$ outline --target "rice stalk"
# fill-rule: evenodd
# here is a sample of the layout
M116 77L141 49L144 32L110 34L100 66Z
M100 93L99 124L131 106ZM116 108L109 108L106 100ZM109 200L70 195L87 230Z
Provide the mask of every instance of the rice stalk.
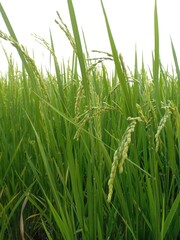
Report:
M22 69L18 70L12 58L5 53L8 64L8 72L4 75L0 74L0 223L0 240L6 240L26 238L33 239L70 239L74 240L105 239L147 239L178 239L179 231L179 167L180 145L179 84L180 75L177 57L172 43L172 49L176 70L172 75L161 66L160 59L157 14L155 9L155 55L153 52L153 70L146 71L144 60L140 71L135 51L135 67L132 71L127 68L117 52L115 44L106 14L103 8L112 54L99 51L105 57L92 59L84 39L85 50L84 54L72 1L68 0L69 9L73 31L73 37L67 30L63 22L58 18L59 23L72 41L73 51L72 63L59 65L51 32L50 33L50 44L40 37L36 38L50 53L54 60L55 68L55 75L47 71L46 77L37 67L35 61L28 58L26 49L19 43L0 2L0 10L9 31L10 36L1 33L2 37L14 44L22 60ZM115 62L115 71L109 74L108 69L103 65L96 67L99 62L107 59ZM27 197L31 203L23 208L29 188L32 194ZM42 91L41 80L46 90L46 94ZM114 188L115 192L113 204L109 204L112 200ZM29 216L25 226L25 213ZM122 136L117 148L118 136ZM90 60L98 61L91 65ZM116 176L117 168L121 174ZM158 152L154 151L157 144ZM106 197L106 187L109 191ZM81 71L81 77L79 73L79 66Z
M79 114L79 109L82 97L83 97L83 84L80 82L77 92L77 96L76 97L74 110L75 114L75 122L77 122L77 117Z

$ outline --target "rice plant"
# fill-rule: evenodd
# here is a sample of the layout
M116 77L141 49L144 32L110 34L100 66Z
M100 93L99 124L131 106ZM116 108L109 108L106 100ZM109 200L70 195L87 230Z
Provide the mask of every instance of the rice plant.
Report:
M146 71L143 62L140 71L138 67L137 54L135 54L135 66L132 72L128 70L122 56L118 54L102 0L102 12L104 16L112 52L108 53L99 51L103 56L95 60L89 58L89 53L81 47L86 44L80 37L76 16L72 0L67 0L72 24L73 33L70 32L58 13L56 23L64 31L74 50L72 64L65 65L58 62L52 35L49 42L37 36L38 41L48 49L54 62L55 74L44 72L38 69L34 60L19 42L0 2L0 10L10 35L0 32L0 37L9 42L17 49L22 61L22 70L15 66L12 56L7 56L8 66L8 74L0 76L0 214L0 239L63 239L67 240L142 239L170 239L174 240L179 238L180 200L180 167L180 72L175 48L172 41L171 43L176 71L174 75L164 70L160 62L158 20L157 7L155 2L154 21L154 33L155 51L153 55L153 61L152 72ZM107 58L114 61L114 73L110 74L103 63Z

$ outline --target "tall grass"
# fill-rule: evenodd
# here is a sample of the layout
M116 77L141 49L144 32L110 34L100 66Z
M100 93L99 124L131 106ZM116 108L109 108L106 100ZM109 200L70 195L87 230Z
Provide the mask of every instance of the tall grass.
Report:
M72 64L65 67L59 64L55 52L52 33L50 36L50 44L38 37L41 43L49 50L54 60L56 75L49 72L45 75L36 67L36 63L29 55L23 46L19 44L8 18L0 3L0 10L9 32L9 36L0 31L0 37L12 43L19 53L23 66L21 71L15 67L12 57L8 57L9 68L6 75L0 77L0 221L0 239L85 239L89 240L96 239L178 239L179 229L180 195L179 191L180 181L179 174L180 148L180 74L177 57L173 43L172 48L176 69L176 75L172 75L163 69L160 61L157 7L155 3L154 19L155 31L155 49L153 60L153 72L149 74L145 69L143 63L140 72L138 68L137 56L135 56L135 66L133 73L127 71L122 56L118 55L106 12L101 1L104 16L112 52L109 56L115 63L114 74L110 75L102 63L99 69L96 63L87 61L83 49L72 1L68 0L69 11L72 23L73 34L72 36L59 16L56 22L65 32L74 47L74 54ZM103 56L98 62L103 61Z

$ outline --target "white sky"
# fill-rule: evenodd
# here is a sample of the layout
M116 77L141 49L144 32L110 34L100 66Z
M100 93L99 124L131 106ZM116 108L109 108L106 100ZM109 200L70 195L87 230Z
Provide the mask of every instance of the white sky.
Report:
M19 42L28 48L30 55L34 52L35 58L38 65L49 65L49 55L46 50L37 43L31 34L35 33L49 41L49 29L51 29L57 54L60 60L64 58L66 62L68 58L72 56L72 50L66 38L53 20L57 19L56 11L58 11L66 24L71 30L70 17L69 19L67 0L1 0L0 1L6 12L13 27ZM153 47L154 35L153 28L154 0L103 0L109 20L118 51L121 52L127 65L132 68L134 63L134 58L135 44L137 47L138 57L140 62L143 51L145 66L151 65L151 59ZM84 31L89 51L96 49L97 50L111 52L103 15L101 7L100 0L73 0L79 27ZM179 12L180 6L180 0L157 0L159 18L161 59L164 66L169 65L173 62L171 50L170 37L172 37L176 50L178 56L180 56L180 16ZM0 44L0 71L6 70L6 59ZM2 44L9 53L13 52L14 59L18 62L18 58L11 46L2 40ZM8 33L1 16L0 17L0 30ZM95 55L91 54L92 58Z

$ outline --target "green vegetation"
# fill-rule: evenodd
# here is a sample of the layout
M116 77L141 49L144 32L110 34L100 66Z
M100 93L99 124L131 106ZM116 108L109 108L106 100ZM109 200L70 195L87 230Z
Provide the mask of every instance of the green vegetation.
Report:
M112 55L105 52L105 57L96 62L102 67L98 68L96 63L89 61L84 53L72 2L68 0L69 11L72 23L73 37L59 16L56 22L66 34L74 50L72 65L59 65L55 52L52 35L50 44L40 38L38 39L50 52L53 58L56 72L55 76L48 71L45 77L42 72L38 70L34 61L28 54L24 47L19 44L15 34L0 3L0 10L10 35L0 32L0 37L10 42L17 50L22 61L22 71L18 70L13 63L12 57L8 57L9 69L6 76L0 76L0 240L9 239L28 239L105 240L133 239L172 240L178 239L179 226L180 180L180 72L175 49L172 42L172 51L176 68L176 74L172 75L163 69L160 60L157 8L155 4L155 50L153 56L152 72L146 72L143 62L139 72L136 55L134 72L128 72L122 58L117 52L110 26L102 2L102 7L112 51ZM115 74L108 74L107 69L100 62L110 57L115 63Z

